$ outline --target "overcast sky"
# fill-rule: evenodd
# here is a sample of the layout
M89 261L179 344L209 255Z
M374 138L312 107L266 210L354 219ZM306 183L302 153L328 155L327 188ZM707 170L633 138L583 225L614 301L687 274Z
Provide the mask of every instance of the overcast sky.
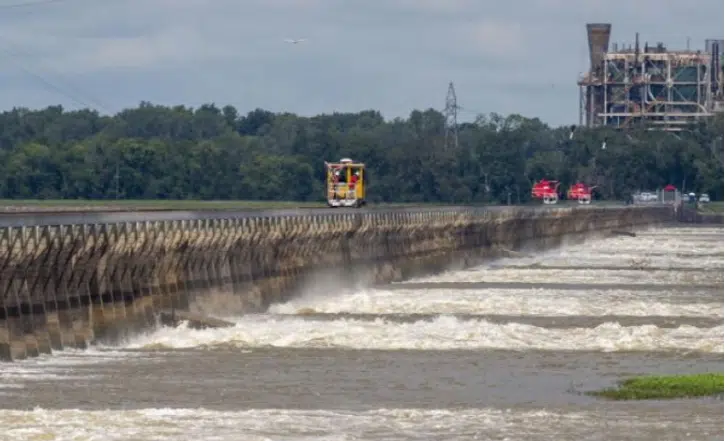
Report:
M170 105L233 104L242 114L255 108L310 114L377 109L387 118L408 116L412 109L443 108L449 80L455 83L462 120L470 120L478 113L518 113L558 125L578 121L578 75L588 67L588 53L585 28L586 22L612 22L612 42L632 42L638 30L643 41L660 42L683 48L689 36L693 48L704 48L705 38L723 38L723 2L719 0L519 0L499 1L471 0L0 0L0 110L21 106L36 108L58 103L68 108L85 107L76 100L106 113L137 105L141 100ZM296 46L283 42L287 38L308 38ZM23 2L39 4L13 7Z

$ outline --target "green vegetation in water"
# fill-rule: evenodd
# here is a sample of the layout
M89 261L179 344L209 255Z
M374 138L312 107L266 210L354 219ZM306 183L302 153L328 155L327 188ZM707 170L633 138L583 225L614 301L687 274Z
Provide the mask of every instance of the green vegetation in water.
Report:
M699 374L663 376L644 376L627 379L620 383L619 387L590 392L589 395L618 400L670 399L675 398L684 398L714 396L723 393L723 373L703 373Z

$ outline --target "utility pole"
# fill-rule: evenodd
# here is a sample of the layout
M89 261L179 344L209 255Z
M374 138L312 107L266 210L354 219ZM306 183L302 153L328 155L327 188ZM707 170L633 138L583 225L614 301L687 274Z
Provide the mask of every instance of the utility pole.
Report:
M458 150L458 133L457 110L458 110L457 99L453 82L450 81L446 98L446 103L444 112L445 118L445 125L444 148L448 150Z
M116 162L115 179L115 199L118 200L120 195L120 168L119 161Z

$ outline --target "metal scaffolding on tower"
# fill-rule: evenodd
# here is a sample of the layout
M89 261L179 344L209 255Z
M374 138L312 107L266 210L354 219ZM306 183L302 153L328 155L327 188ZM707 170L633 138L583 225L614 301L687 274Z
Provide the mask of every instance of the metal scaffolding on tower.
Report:
M444 148L448 150L457 150L458 146L458 129L457 112L458 110L457 99L453 82L450 81L446 98L446 103L444 111L445 123Z
M614 44L610 49L611 23L591 23L586 25L590 52L590 70L579 79L580 93L580 125L589 127L608 126L627 129L637 125L669 131L683 130L685 126L697 120L723 110L723 40L707 40L705 50L669 50L661 42L651 47L646 42L641 49L638 33L635 39L634 47Z

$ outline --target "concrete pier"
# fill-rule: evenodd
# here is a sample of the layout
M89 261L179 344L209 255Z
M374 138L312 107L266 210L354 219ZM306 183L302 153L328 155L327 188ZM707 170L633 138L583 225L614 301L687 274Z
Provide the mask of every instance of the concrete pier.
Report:
M256 312L293 295L300 288L322 277L349 286L355 283L383 283L473 263L524 248L537 249L559 245L562 240L673 221L673 207L485 207L418 208L399 210L295 210L244 212L188 212L78 213L0 217L0 360L16 360L70 347L83 347L103 339L113 340L129 332L155 324L159 311L174 310L203 314Z

